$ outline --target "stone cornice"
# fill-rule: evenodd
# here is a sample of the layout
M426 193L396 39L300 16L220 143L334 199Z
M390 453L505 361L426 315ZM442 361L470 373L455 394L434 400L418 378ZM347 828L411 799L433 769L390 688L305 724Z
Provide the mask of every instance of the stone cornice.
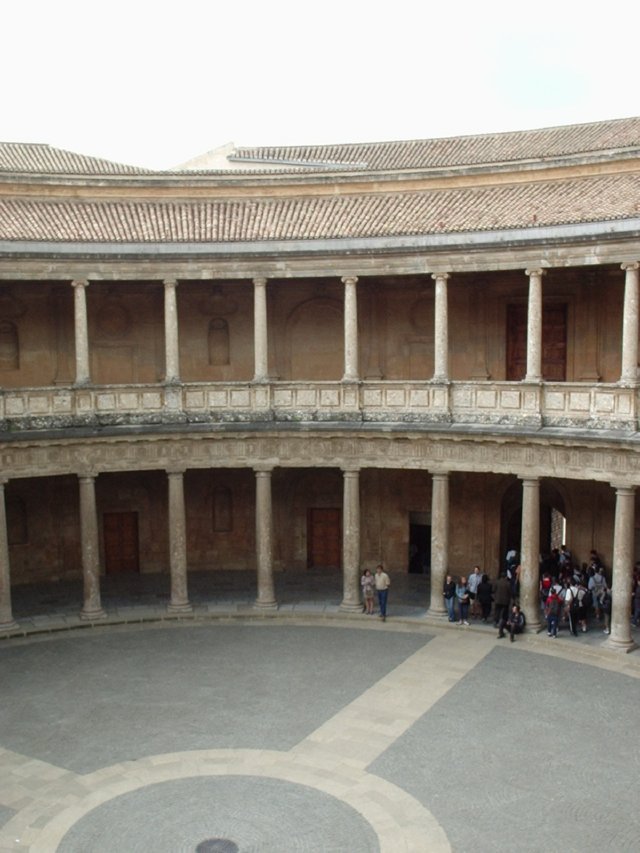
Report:
M225 244L85 244L0 242L0 281L90 279L94 281L154 280L277 279L336 276L410 275L445 272L451 273L523 270L532 264L546 268L636 263L640 241L640 218L631 220L498 231L404 237L231 243Z
M278 433L208 434L147 437L98 438L89 440L20 443L0 445L0 462L4 476L10 479L84 473L88 470L98 473L127 471L226 468L267 468L328 467L346 469L366 468L423 470L427 472L460 472L497 473L525 478L549 477L610 482L629 487L640 483L640 453L635 445L583 446L557 440L454 436L443 433L425 435L396 432L392 434L350 434L320 433L310 430L297 434Z

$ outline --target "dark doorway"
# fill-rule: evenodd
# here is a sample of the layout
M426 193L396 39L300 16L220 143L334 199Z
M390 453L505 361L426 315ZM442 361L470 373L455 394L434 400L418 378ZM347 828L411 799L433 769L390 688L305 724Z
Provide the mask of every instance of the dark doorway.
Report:
M334 508L312 508L308 510L307 527L307 568L341 568L341 561L342 537L341 532L341 510Z
M425 523L421 517L423 513L410 513L409 538L408 571L413 574L425 574L430 572L431 562L431 526Z
M106 574L111 574L139 572L138 514L134 512L111 512L103 514L103 527L105 570Z
M552 304L543 306L542 323L542 378L547 381L566 381L567 323L567 304ZM506 377L507 381L522 381L526 374L527 346L527 304L521 303L507 305L507 354Z

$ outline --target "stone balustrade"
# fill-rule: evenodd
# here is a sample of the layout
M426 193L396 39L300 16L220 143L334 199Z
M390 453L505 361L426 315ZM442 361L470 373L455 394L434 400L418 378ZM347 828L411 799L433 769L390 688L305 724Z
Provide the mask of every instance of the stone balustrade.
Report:
M0 390L0 420L3 430L16 433L24 429L45 429L97 423L108 425L113 424L178 422L255 421L346 421L467 424L634 431L638 429L638 389L610 384L565 383L373 381L351 382L329 381L274 382L232 382L27 388Z

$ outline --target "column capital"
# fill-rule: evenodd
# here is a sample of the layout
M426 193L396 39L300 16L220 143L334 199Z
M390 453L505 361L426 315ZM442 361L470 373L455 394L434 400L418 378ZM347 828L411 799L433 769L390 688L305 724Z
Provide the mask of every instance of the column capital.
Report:
M431 274L431 278L435 281L441 280L444 281L448 280L452 276L447 272L436 272Z
M523 484L539 484L542 478L539 477L531 476L524 474L517 474L517 478L523 482Z
M270 475L273 471L275 466L267 464L259 464L253 466L254 473L258 476L263 475L261 476Z
M441 469L429 469L429 473L430 473L433 479L448 479L451 472L447 469Z
M173 465L165 468L166 473L168 477L177 476L182 476L187 470L185 466L181 465Z
M361 469L360 466L354 465L349 465L347 466L342 466L341 469L344 476L348 476L359 475Z
M254 277L253 280L253 285L263 287L267 285L268 281L269 280L265 277Z
M165 289L166 290L170 289L174 289L178 286L178 281L175 279L164 279L163 281L163 285Z
M636 491L636 486L632 485L612 482L610 485L616 491L616 495L627 496L634 496Z
M637 262L630 262L621 264L621 269L624 271L637 271L640 267L640 262L636 261Z
M0 488L4 487L9 481L8 477L4 475L0 475Z
M341 278L341 280L345 285L355 285L358 281L358 277L356 276L345 276Z
M94 481L98 475L97 470L93 469L86 469L78 472L77 473L78 480L81 482L85 481Z
M74 289L79 288L85 288L89 286L90 282L86 279L75 279L71 281L71 284Z
M525 268L525 274L529 277L541 277L546 274L546 269L540 268Z

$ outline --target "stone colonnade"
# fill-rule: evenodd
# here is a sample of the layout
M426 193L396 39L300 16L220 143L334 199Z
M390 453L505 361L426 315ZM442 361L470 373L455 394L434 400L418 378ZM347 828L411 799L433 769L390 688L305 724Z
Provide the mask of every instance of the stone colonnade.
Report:
M639 262L622 264L625 277L623 311L621 384L635 384L637 380L639 304ZM527 321L527 353L525 382L540 382L542 378L542 335L543 281L544 269L526 269L529 282ZM435 282L434 341L434 368L433 381L449 382L448 321L448 305L447 284L451 274L444 272L431 274ZM352 382L361 380L358 359L358 331L357 276L342 277L344 288L344 382ZM267 299L268 282L266 278L254 278L254 382L268 381L268 364L269 342ZM164 280L165 383L180 382L178 309L176 296L177 280ZM90 383L89 348L86 291L90 281L72 281L74 297L76 372L76 384L81 385Z
M609 643L614 648L628 650L634 648L630 625L635 515L635 486L614 484L616 495L613 553L612 613ZM83 588L83 605L79 615L85 620L98 621L106 615L101 603L99 549L95 486L96 472L84 472L78 475ZM520 599L529 630L538 631L541 627L538 587L539 579L539 524L540 478L522 477L522 528ZM190 613L192 609L188 595L184 468L167 469L168 498L170 597L168 612L176 614ZM343 468L343 597L340 609L345 612L357 612L361 609L360 588L360 469L354 466ZM255 469L257 608L274 609L277 605L274 588L273 557L272 466L258 465ZM433 617L444 617L443 585L448 569L450 518L449 484L450 474L447 470L433 470L431 513L431 593L428 614ZM0 479L0 630L6 631L17 627L12 613L8 540L4 491L7 478Z

